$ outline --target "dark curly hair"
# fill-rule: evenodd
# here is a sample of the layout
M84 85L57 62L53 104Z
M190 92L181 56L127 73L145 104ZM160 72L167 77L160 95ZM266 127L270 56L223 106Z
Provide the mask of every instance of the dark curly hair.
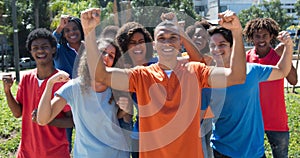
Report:
M84 34L83 29L81 24L81 20L78 18L74 17L70 17L68 21L69 22L74 22L77 26L81 34L81 41L85 40L84 39ZM68 48L67 45L68 42L64 36L64 28L61 33L62 35L61 39L60 39L59 43L63 45L67 48Z
M118 30L116 37L116 42L118 45L123 55L124 55L125 61L127 64L131 64L132 66L132 61L127 52L128 51L128 47L131 37L132 39L133 34L138 32L143 34L144 36L146 47L146 60L149 61L153 56L153 49L152 44L153 40L151 35L146 29L144 26L136 22L129 22L125 24Z
M26 47L28 51L31 51L31 45L34 40L39 39L47 39L49 42L52 48L55 47L56 49L57 43L56 38L53 36L52 32L51 32L45 28L38 28L29 33L29 35L27 37L26 43Z
M271 43L274 43L276 40L276 38L278 35L280 28L279 24L274 20L271 18L258 18L251 20L248 22L247 22L245 27L243 31L244 36L245 36L247 41L250 42L252 42L253 38L253 35L256 31L264 29L268 31L271 34L269 35L273 35L273 39L272 39Z

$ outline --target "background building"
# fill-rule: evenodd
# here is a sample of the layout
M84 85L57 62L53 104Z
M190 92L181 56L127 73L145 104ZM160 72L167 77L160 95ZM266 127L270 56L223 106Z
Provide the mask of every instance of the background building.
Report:
M216 17L216 13L218 10L217 6L218 7L219 5L219 10L220 12L224 11L228 9L232 10L238 14L241 10L247 9L251 7L251 5L257 5L259 4L263 1L261 0L213 0L193 0L194 6L196 13L209 19L215 19ZM294 5L296 2L296 0L281 0L282 8L287 9L287 13L293 16L294 17L293 24L296 25L300 23L299 18L296 14Z

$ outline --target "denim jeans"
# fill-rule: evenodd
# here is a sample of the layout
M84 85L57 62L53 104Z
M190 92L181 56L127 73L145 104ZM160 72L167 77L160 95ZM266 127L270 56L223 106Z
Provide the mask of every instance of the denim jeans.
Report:
M69 143L69 153L71 153L72 149L72 136L73 128L66 128L66 136Z
M271 147L272 151L273 158L288 158L288 154L289 138L289 132L269 131L265 131L267 137Z
M224 155L213 149L214 158L231 158L228 156ZM260 158L266 158L265 154Z

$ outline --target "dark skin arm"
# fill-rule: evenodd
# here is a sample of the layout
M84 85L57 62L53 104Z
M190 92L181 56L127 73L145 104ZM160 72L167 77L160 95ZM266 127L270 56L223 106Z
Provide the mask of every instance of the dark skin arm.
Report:
M297 71L293 65L294 64L290 63L292 64L291 69L289 73L286 77L287 81L292 85L296 85L298 81L297 76ZM279 56L281 56L283 52L284 48L284 46L281 42L280 45L279 43L275 49L274 49Z
M11 76L6 76L2 78L3 83L4 91L6 97L7 103L14 117L19 118L22 116L22 105L19 103L17 101L13 96L11 92L11 88L13 84L14 80Z

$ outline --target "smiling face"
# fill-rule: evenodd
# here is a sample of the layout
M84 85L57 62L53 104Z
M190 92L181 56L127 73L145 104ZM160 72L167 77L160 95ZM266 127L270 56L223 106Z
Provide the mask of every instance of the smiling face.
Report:
M217 65L221 65L225 64L225 66L230 64L230 60L231 52L232 50L230 46L230 42L227 41L222 34L218 33L211 35L210 45L209 43L210 50L213 56L217 63Z
M54 55L56 51L56 47L51 47L51 45L48 39L40 38L33 40L30 47L31 47L30 52L32 56L36 62L37 66L42 65L46 65L46 66L52 63L53 61L53 55Z
M146 63L147 63L146 57L146 53L147 49L146 47L144 35L142 33L138 32L135 32L130 39L129 43L128 44L128 53L134 65L142 65Z
M181 47L181 40L179 35L179 31L177 27L175 26L159 26L156 28L155 35L155 40L154 45L157 51L160 60L161 59L165 59L174 58L176 59L178 54L179 54Z
M81 35L82 36L80 31L78 27L75 22L72 22L72 21L68 23L64 28L64 36L70 45L71 44L75 44L80 43L81 39Z
M105 65L105 66L110 67L114 66L113 65L114 59L116 55L116 48L110 44L104 49L104 51L102 53L103 61Z
M253 34L253 43L255 47L256 51L256 52L259 56L263 57L270 51L271 47L270 48L270 43L273 37L271 35L266 29L262 29L255 31Z
M208 35L207 31L203 28L196 28L195 31L194 35L192 37L193 42L194 42L199 50L203 50L201 49L205 48L206 45L208 41L207 38L208 40Z

